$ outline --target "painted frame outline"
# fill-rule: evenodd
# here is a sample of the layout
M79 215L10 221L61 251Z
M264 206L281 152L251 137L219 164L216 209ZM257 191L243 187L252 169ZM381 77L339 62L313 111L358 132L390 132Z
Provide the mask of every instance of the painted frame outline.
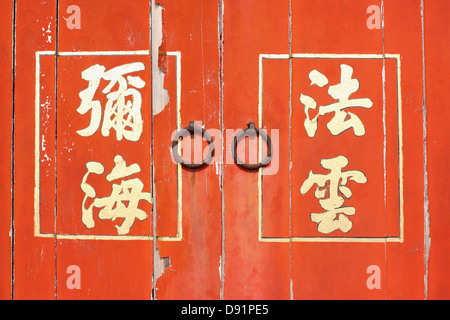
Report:
M41 56L49 56L56 55L56 51L37 51L35 55L35 173L34 180L35 184L34 193L34 237L53 238L67 240L155 240L153 235L144 236L140 235L84 235L62 234L50 233L42 233L40 229L40 149L41 142L40 123L40 61ZM177 164L177 234L175 237L171 236L156 236L156 240L161 241L171 241L169 242L181 241L183 237L182 232L182 171L181 164ZM176 125L178 131L181 126L181 52L177 51L165 52L166 56L174 56L176 60ZM58 56L109 56L142 55L150 55L150 50L139 50L137 51L90 51L68 52L58 52ZM153 204L155 197L154 189L152 190Z
M321 54L299 53L293 54L259 54L259 70L258 77L259 81L258 96L258 119L259 127L263 128L263 59L290 59L295 58L340 59L396 59L397 65L397 101L398 123L398 151L399 159L398 170L399 176L398 180L399 188L399 237L309 237L300 237L296 236L287 238L285 237L263 237L263 217L262 213L263 209L262 182L262 173L263 167L258 170L258 240L261 242L342 242L375 243L398 242L403 243L404 239L404 209L403 186L403 146L402 115L401 78L401 59L400 54ZM259 153L259 159L262 159L262 153Z

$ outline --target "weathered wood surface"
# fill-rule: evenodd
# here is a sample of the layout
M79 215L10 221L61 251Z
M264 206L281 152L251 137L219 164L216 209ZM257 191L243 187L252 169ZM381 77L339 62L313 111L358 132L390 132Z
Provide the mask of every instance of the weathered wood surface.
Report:
M447 120L448 19L449 3L445 0L315 0L267 0L169 1L7 0L2 8L0 53L2 108L0 169L3 177L0 187L3 209L0 215L0 299L449 299L448 220L446 195L448 151ZM272 162L264 169L248 170L234 163L232 153L234 137L251 123L268 134L273 144ZM200 162L209 150L205 140L183 138L174 150L171 143L176 133L193 122L211 134L215 148L212 162L195 170L174 162L173 152L181 151L184 161ZM248 147L241 141L235 149L252 164L262 160L265 146L262 141L247 137ZM339 122L332 103L359 99ZM322 224L314 213L338 211L336 218ZM323 186L314 179L329 173ZM333 180L337 185L338 198L332 198ZM342 172L352 175L344 181Z

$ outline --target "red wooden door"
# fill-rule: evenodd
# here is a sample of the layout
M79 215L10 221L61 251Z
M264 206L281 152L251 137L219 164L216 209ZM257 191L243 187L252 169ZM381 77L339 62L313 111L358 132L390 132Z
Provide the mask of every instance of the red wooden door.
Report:
M444 299L448 296L446 258L448 220L445 215L446 149L445 84L446 16L446 0L308 1L303 0L133 1L38 1L10 0L2 12L1 51L3 112L0 167L4 178L0 186L4 209L0 217L0 298L5 299L228 299Z

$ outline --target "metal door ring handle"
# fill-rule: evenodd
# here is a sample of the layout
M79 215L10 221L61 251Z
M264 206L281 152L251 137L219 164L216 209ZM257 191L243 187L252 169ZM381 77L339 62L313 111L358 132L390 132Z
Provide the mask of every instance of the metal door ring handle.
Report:
M272 156L272 144L270 138L264 130L260 130L259 128L255 128L255 124L252 122L248 122L248 128L241 131L234 137L231 148L232 153L234 161L236 164L248 170L256 170L263 167L267 166L271 162ZM237 146L239 141L247 136L253 136L258 135L264 140L267 145L268 150L267 155L260 163L254 164L248 164L244 162L238 157L237 152Z
M215 147L214 146L214 142L211 136L208 131L203 128L196 126L192 120L188 127L181 129L175 136L172 141L172 152L175 162L180 164L185 167L191 169L197 169L211 163L212 159L213 159ZM178 152L178 145L180 138L186 135L186 132L193 136L198 133L200 133L205 141L208 142L209 152L206 158L200 163L193 163L187 162L181 158Z

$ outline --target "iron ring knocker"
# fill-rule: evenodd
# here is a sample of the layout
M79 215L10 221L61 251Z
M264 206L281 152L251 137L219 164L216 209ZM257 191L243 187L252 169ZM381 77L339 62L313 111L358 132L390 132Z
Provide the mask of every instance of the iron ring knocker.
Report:
M256 170L266 166L271 162L272 156L272 143L270 138L264 130L260 130L259 128L255 128L255 124L252 122L248 122L248 128L241 131L234 137L231 148L233 158L235 163L240 166L248 170ZM247 136L254 136L259 135L263 139L267 145L268 150L267 155L260 163L254 164L248 164L239 159L237 153L237 146L239 141Z
M215 147L214 146L214 142L210 134L203 128L196 126L192 120L188 127L181 129L172 140L172 152L175 162L180 164L185 167L191 169L197 169L209 164L210 164L213 158L214 154ZM200 163L191 163L187 162L181 158L178 152L178 148L179 139L184 136L186 132L193 136L197 133L201 133L202 136L205 141L208 142L209 152L206 158Z

